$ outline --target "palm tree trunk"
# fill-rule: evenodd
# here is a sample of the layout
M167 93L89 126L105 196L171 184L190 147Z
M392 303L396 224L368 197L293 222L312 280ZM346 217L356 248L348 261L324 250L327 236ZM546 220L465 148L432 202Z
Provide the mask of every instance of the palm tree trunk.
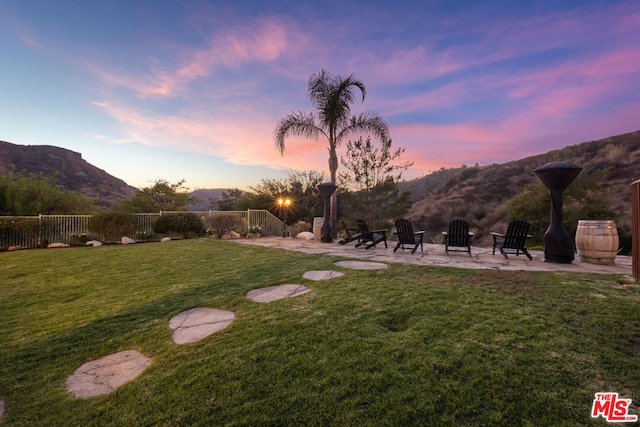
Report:
M333 239L337 239L337 189L331 197L330 202L330 210L331 234ZM338 167L338 161L337 154L335 149L335 145L331 145L329 152L330 154L329 161L329 165L331 184L336 184L336 175Z

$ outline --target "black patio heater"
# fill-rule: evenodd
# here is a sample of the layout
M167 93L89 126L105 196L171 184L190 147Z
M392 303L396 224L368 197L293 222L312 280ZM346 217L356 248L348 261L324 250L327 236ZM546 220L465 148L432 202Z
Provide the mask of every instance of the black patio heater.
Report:
M332 225L330 221L330 199L334 192L336 191L337 187L336 185L329 183L322 183L317 185L320 195L324 202L324 220L321 229L321 242L325 243L329 243L333 242L332 235Z
M537 168L533 171L550 191L551 203L550 220L550 224L543 237L544 259L545 262L561 263L571 263L574 258L573 242L562 223L562 193L574 180L583 169L579 166L566 162L552 162Z

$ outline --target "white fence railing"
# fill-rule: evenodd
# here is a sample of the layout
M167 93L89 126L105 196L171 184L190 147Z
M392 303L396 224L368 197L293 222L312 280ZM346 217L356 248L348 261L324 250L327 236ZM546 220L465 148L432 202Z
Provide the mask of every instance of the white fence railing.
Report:
M89 228L89 221L92 215L39 215L37 216L0 216L0 250L15 246L24 248L43 247L50 243L57 242L71 244L80 244L84 240L92 237ZM199 216L205 221L209 216L222 215L237 215L244 219L243 223L246 224L246 229L240 233L245 235L249 230L260 227L262 235L281 235L285 230L285 224L267 210L249 210L247 211L213 211L191 212ZM140 236L156 238L153 228L154 221L163 214L178 213L163 211L158 213L144 213L134 214L136 229L134 238Z

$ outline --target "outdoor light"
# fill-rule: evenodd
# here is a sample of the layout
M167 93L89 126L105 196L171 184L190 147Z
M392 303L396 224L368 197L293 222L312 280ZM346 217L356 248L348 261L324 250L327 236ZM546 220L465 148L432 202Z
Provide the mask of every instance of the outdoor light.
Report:
M280 209L281 213L281 218L284 210L283 223L283 238L285 238L287 233L286 233L287 211L287 210L290 206L292 202L289 198L282 198L282 197L277 200L277 203Z

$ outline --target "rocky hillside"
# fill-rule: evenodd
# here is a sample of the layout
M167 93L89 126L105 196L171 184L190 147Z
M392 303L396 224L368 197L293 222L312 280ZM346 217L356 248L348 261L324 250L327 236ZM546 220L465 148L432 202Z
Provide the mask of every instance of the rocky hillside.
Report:
M125 182L90 164L83 159L80 153L57 147L45 145L18 145L7 142L0 141L0 174L4 174L8 170L12 168L16 171L21 171L55 177L59 186L79 192L96 201L99 206L107 208L120 199L132 197L135 193L136 189Z
M583 168L582 175L604 170L604 177L600 184L606 189L607 204L613 210L619 213L618 226L630 232L631 193L630 182L640 178L640 131L594 141L590 141L507 163L443 170L410 182L402 183L402 189L411 191L414 203L407 217L419 228L427 231L428 240L436 240L446 228L449 220L459 216L466 219L477 229L475 244L486 246L491 240L490 231L506 231L507 220L503 204L520 192L523 186L538 180L533 170L550 162L564 161L576 164Z

